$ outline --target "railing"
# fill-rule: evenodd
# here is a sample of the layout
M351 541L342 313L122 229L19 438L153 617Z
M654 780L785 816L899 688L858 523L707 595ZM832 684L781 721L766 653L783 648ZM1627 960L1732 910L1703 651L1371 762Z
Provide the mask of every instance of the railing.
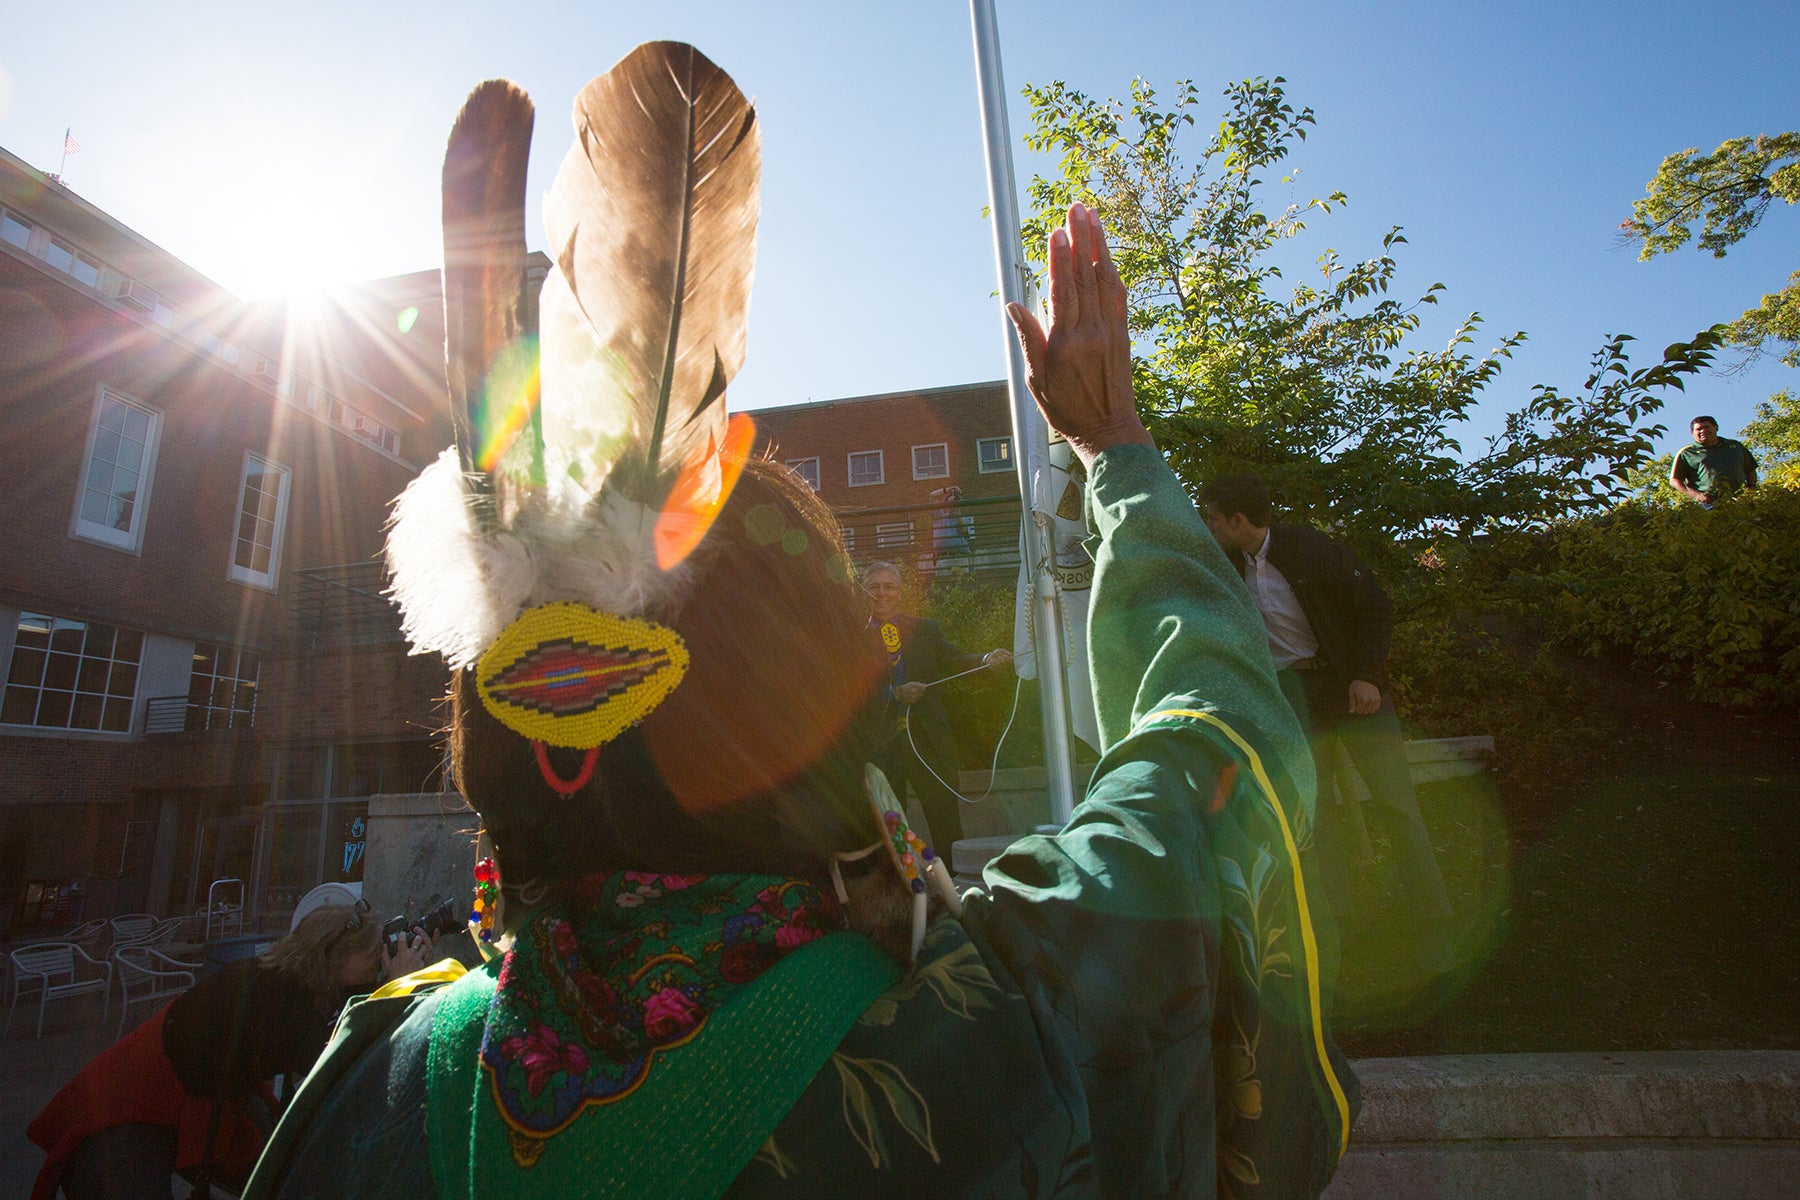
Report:
M1019 558L1019 501L1013 496L967 500L949 505L921 505L839 511L837 515L856 564L885 559L926 574L957 570L997 574L1017 573ZM386 581L383 563L372 561L297 570L293 604L290 608L290 635L299 649L319 649L330 646L391 644L402 641L398 611L385 594ZM173 732L174 726L163 729L147 724L146 732Z
M290 611L290 633L303 648L314 649L335 645L364 645L396 643L402 640L398 610L384 594L386 583L384 565L377 561L304 569L295 572L296 592Z
M229 731L248 732L254 724L254 709L247 711L194 703L187 695L152 697L147 699L143 732L147 735Z
M963 571L991 574L1015 574L1019 565L1020 503L1015 496L1001 496L953 503L836 511L852 558L860 566L876 560L889 561L924 574Z

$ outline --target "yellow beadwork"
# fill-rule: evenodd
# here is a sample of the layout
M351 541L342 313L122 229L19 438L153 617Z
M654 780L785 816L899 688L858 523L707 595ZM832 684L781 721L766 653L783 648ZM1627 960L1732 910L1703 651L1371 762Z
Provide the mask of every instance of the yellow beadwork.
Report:
M615 616L578 603L558 602L530 608L505 629L477 663L478 690L489 713L515 732L546 745L585 750L605 744L652 712L682 680L690 660L684 641L672 629L645 620Z

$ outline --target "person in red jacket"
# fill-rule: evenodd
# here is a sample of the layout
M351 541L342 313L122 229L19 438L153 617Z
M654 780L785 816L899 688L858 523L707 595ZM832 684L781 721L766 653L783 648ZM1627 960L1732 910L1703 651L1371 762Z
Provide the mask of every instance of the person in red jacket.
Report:
M52 1200L59 1187L67 1200L135 1200L170 1196L173 1175L201 1172L226 1186L240 1187L256 1162L276 1113L267 1082L277 1075L303 1078L324 1047L345 999L371 990L385 973L404 974L422 965L423 949L401 945L390 963L378 919L362 907L328 906L315 910L260 957L233 963L201 980L90 1062L32 1121L27 1135L49 1154L32 1191L32 1200Z

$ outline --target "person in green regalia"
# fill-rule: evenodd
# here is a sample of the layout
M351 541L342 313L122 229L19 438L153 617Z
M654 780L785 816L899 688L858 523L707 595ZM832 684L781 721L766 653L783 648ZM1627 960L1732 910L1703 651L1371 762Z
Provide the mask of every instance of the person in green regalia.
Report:
M1095 213L1077 205L1050 239L1048 326L1015 309L1034 395L1086 465L1095 577L1088 638L1104 756L1073 819L1057 834L1022 837L961 897L870 761L884 676L833 518L796 476L746 454L749 439L717 398L741 357L738 233L754 212L755 115L725 75L689 47L660 42L637 49L577 102L578 142L544 208L557 264L538 306L515 306L523 237L505 235L523 171L509 85L483 85L465 108L446 161L446 280L453 398L481 393L494 338L520 329L492 312L542 311L542 417L493 417L519 439L490 454L489 417L459 408L458 449L427 470L399 501L389 557L409 637L450 663L455 774L493 849L477 868L476 922L492 956L483 968L431 967L351 1008L258 1163L249 1197L733 1196L1307 1197L1323 1190L1347 1144L1357 1088L1325 1025L1304 848L1315 788L1306 742L1279 690L1257 610L1137 417L1123 293ZM678 322L643 316L659 267L637 222L675 191L646 176L670 147L703 146L683 188L740 188L689 198L683 277L701 281ZM652 344L645 357L677 367L652 407L621 418L609 379L640 379L629 349L649 326L702 337L698 352ZM661 141L655 122L693 119L700 131ZM583 375L578 359L610 345L607 372ZM583 430L637 430L624 450ZM603 259L611 240L634 247L625 265ZM468 177L490 196L477 204L455 188ZM613 149L626 145L631 169L611 174Z

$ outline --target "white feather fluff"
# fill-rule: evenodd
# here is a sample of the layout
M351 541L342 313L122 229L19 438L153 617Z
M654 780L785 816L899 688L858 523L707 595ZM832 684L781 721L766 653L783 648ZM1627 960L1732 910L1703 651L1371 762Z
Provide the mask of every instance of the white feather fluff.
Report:
M505 531L481 531L455 453L450 448L420 474L396 500L387 543L391 595L401 610L403 631L414 653L440 653L452 668L468 667L526 609L555 601L576 601L616 615L636 616L664 606L687 572L663 572L656 563L652 534L656 513L619 497L601 500L604 510L591 511L584 493L574 485L550 488Z

